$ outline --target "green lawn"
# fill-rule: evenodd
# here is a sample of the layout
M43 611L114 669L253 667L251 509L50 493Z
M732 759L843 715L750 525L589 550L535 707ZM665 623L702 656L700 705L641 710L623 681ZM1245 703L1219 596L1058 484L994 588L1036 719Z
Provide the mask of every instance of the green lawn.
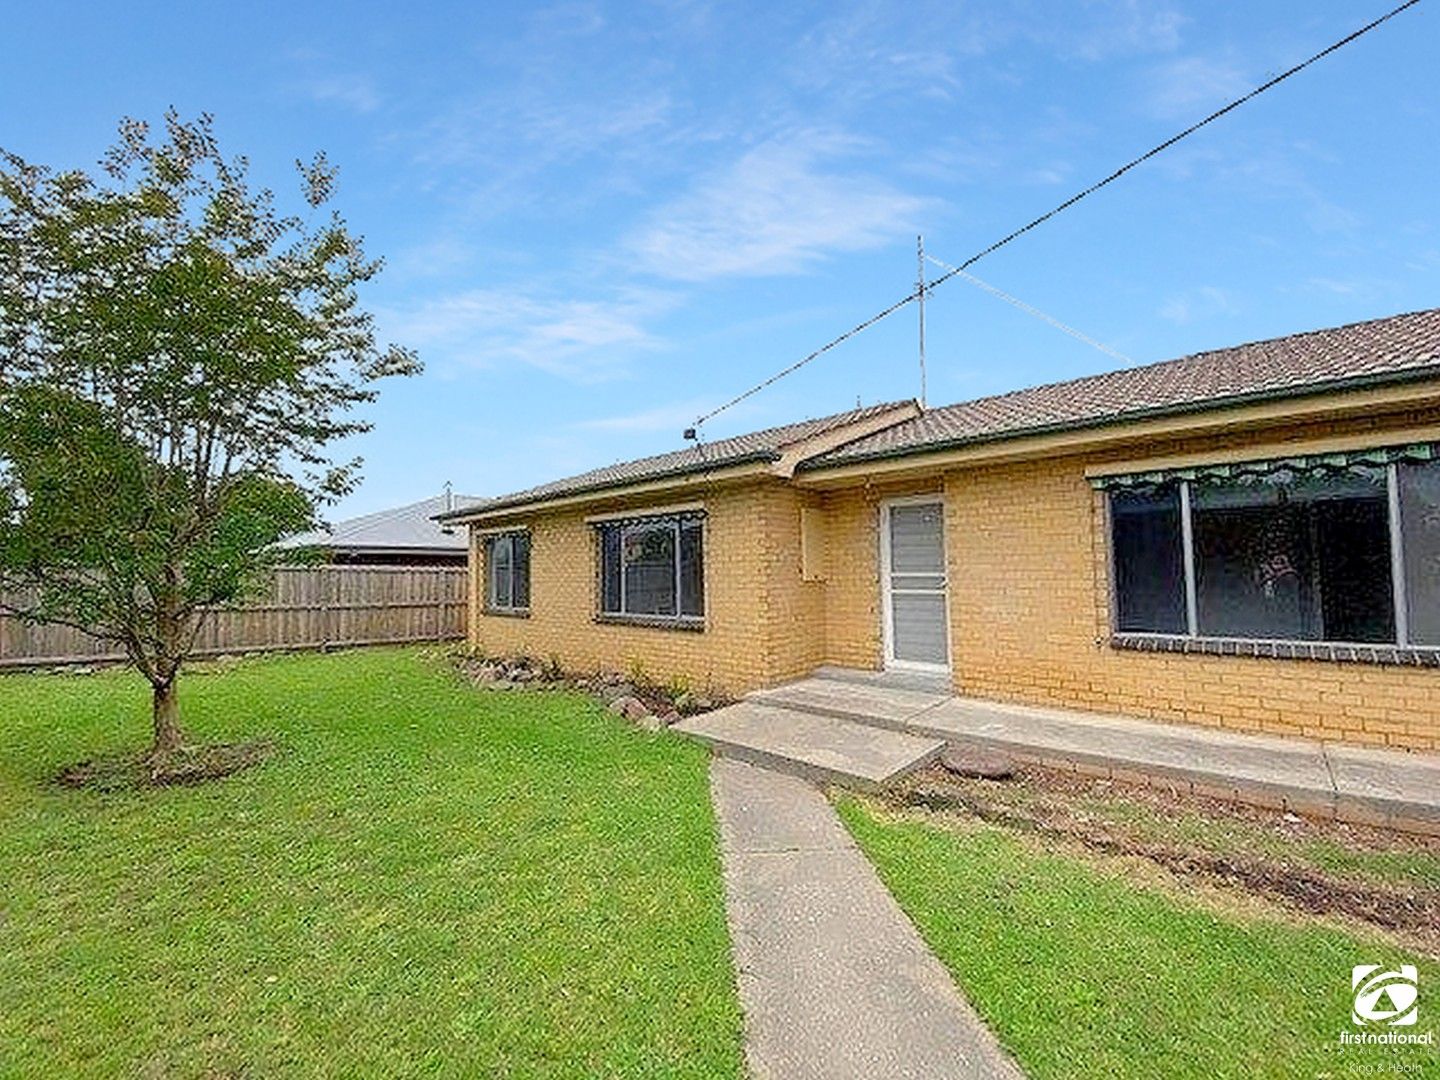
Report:
M200 787L103 794L62 790L48 783L58 769L88 756L142 747L147 740L147 695L128 674L0 676L0 1075L275 1076L279 1075L738 1076L740 1029L703 750L672 737L639 734L580 696L476 691L419 651L376 650L249 661L189 678L181 690L186 722L197 737L229 741L273 735L280 751L258 768Z
M1420 1024L1411 1031L1440 1030L1439 965L1372 936L1355 936L1320 921L1291 917L1257 903L1230 910L1128 877L1124 870L1045 848L995 827L946 827L890 814L871 803L847 796L838 803L841 815L900 903L982 1015L1026 1069L1037 1078L1233 1078L1380 1075L1440 1076L1440 1052L1433 1048L1338 1048L1338 1036L1350 1025L1350 974L1353 965L1419 963L1421 993Z

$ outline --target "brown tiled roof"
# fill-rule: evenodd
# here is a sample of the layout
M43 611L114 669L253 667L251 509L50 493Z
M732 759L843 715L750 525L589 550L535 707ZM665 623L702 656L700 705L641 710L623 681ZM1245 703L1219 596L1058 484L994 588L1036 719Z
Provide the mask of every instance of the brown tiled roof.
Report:
M487 512L570 495L586 493L633 483L706 472L718 468L748 463L778 460L785 448L843 426L863 421L913 403L901 401L875 405L701 444L663 454L615 464L485 501L483 509ZM463 510L452 516L463 516Z
M1149 417L1218 407L1250 400L1294 397L1359 385L1440 375L1440 309L1432 309L1189 355L1181 358L1018 391L934 409L801 463L805 470L1058 430L1097 426Z

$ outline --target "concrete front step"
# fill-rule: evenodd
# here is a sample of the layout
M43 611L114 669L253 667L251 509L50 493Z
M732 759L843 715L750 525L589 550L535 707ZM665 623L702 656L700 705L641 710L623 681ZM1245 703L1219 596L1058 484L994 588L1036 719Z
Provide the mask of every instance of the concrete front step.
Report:
M773 706L843 719L904 732L923 714L951 699L951 693L929 690L924 690L845 678L823 676L752 692L746 700Z
M943 739L879 729L862 723L748 700L679 722L672 729L709 743L720 755L815 781L874 790L934 760L946 746Z

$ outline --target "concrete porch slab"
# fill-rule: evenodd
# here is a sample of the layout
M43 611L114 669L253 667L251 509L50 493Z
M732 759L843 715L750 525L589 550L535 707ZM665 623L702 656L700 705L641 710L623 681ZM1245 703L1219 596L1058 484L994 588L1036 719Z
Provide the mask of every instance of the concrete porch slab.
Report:
M776 707L797 709L811 713L859 721L883 727L901 728L910 720L950 699L950 693L915 689L875 682L841 679L826 676L807 679L752 693L747 699Z
M855 683L931 692L949 697L954 691L950 674L902 670L867 670L847 668L831 665L822 665L813 672L813 677Z
M1007 705L956 697L908 723L909 729L953 741L980 745L1043 764L1077 764L1133 771L1203 787L1214 792L1239 792L1273 805L1334 804L1334 790L1321 744L1270 737L1238 735L1105 715Z
M709 743L721 755L817 781L875 789L933 760L945 748L942 740L921 735L889 731L846 720L748 700L679 722L672 729Z
M750 696L775 713L801 713L873 727L878 734L900 733L946 742L974 745L1047 766L1177 787L1205 796L1289 810L1313 816L1440 834L1440 755L1404 753L1296 739L1238 733L1085 711L1015 705L922 690L887 673L823 670L815 676ZM849 731L845 744L859 755L862 738Z
M1414 819L1433 823L1433 831L1440 832L1440 756L1414 754L1326 744L1325 751L1336 789L1339 816L1356 817L1355 810L1392 821Z

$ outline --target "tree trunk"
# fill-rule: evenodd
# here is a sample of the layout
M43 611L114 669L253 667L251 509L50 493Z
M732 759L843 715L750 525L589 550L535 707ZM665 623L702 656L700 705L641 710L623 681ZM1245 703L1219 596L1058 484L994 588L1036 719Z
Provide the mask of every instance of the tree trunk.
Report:
M185 733L180 722L180 712L174 677L153 685L153 720L154 740L150 755L152 764L158 769L178 749L185 743Z

